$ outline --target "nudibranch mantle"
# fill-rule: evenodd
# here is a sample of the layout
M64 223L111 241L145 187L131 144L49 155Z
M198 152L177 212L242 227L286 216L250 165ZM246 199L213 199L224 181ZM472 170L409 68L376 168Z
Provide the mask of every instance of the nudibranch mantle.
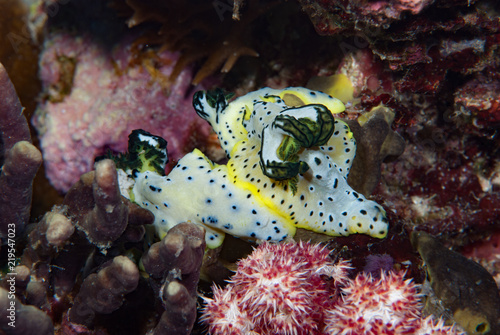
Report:
M155 215L155 227L162 238L171 227L181 222L190 221L202 225L206 230L207 247L214 248L221 244L225 233L253 240L281 241L293 237L298 227L333 236L346 236L352 233L362 233L381 238L386 236L388 225L384 208L354 191L347 183L347 177L355 155L356 143L347 124L333 116L343 111L345 107L339 100L323 93L302 88L288 88L280 90L264 88L231 101L219 90L211 92L196 92L193 101L193 105L198 114L210 123L217 135L229 159L227 165L214 164L197 149L182 158L168 176L163 176L152 169L134 172L134 182L128 191L130 198L140 205L151 210Z

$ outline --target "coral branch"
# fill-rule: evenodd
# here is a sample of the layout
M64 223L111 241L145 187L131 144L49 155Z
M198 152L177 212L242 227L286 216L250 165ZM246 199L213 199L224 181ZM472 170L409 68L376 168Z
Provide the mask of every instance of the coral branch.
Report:
M161 279L165 281L161 288L160 293L165 310L154 332L155 335L190 334L196 317L196 293L200 270L205 248L204 228L191 223L181 223L172 228L161 242L154 243L142 260L146 270L156 281Z
M63 246L68 240L74 231L74 226L69 219L58 211L59 207L55 207L51 212L46 213L40 222L36 226L34 230L30 234L28 238L29 246L23 255L23 261L31 263L38 261L42 261L46 262L50 260L50 256L56 253L58 248Z
M51 320L49 316L34 306L29 306L22 304L19 300L10 298L7 290L0 288L0 330L2 330L2 334L11 335L47 335L54 334L54 328Z
M2 122L0 124L0 132L2 135L2 141L3 149L6 151L10 150L14 145L16 143L20 141L31 141L29 127L23 114L23 107L22 107L12 82L11 82L4 66L0 62L0 114L2 118Z
M55 295L61 300L75 287L76 279L87 261L96 266L105 262L106 258L95 261L93 252L96 246L100 248L111 247L112 242L123 236L122 240L126 242L140 242L144 236L145 230L144 225L152 223L154 219L152 213L130 202L119 195L116 173L113 161L105 160L96 164L96 172L92 172L82 176L81 180L72 188L65 198L62 206L55 206L51 212L47 213L31 232L28 238L27 248L23 252L21 263L24 269L28 271L26 282L18 293L25 292L26 301L39 307L49 307L50 303L47 297L48 289L50 284Z
M15 230L21 231L28 222L31 208L32 190L33 179L42 162L42 156L39 150L33 145L26 141L16 142L8 152L4 163L1 170L0 181L0 211L2 214L0 217L0 236L4 237L7 233L8 227L13 228L10 224L15 224Z
M42 156L38 149L30 143L31 141L28 124L23 114L23 109L13 86L4 67L0 63L0 117L2 121L0 125L0 162L2 166L0 174L0 214L0 237L5 237L8 228L14 228L18 233L22 230L29 219L32 193L32 182L35 175L42 162ZM12 223L16 226L8 226Z
M22 255L20 268L28 271L26 287L26 301L39 307L44 306L47 302L47 292L50 281L50 265L53 259L57 256L59 251L69 240L74 231L74 226L70 220L60 212L60 208L56 207L50 212L46 213L42 219L28 237L28 246Z
M95 166L96 170L83 175L78 183L73 186L64 200L64 204L69 205L68 211L68 215L75 218L75 222L87 235L90 241L100 247L105 247L117 239L122 235L126 228L128 220L128 207L121 197L119 191L115 164L110 160L105 160L98 162Z
M124 295L135 290L139 281L139 271L136 266L131 260L124 256L116 256L111 263L107 265L97 273L89 275L84 281L73 306L70 310L68 319L72 323L92 327L95 315L98 314L108 314L118 309L123 304Z
M162 298L165 310L159 322L154 331L154 335L172 335L177 334L181 335L186 334L190 334L196 318L196 298L184 285L176 281L172 281L163 290L163 294Z
M116 240L124 231L127 225L128 212L128 208L121 197L118 185L116 169L114 163L110 160L104 160L97 163L95 167L95 181L92 185L93 192L93 196L95 203L94 207L80 224L86 231L90 240L96 243L104 243Z

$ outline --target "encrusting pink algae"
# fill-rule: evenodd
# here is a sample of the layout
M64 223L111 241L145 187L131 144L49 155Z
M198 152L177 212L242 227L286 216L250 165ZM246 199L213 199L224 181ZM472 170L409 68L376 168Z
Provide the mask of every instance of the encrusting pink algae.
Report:
M51 36L46 40L41 57L41 78L44 89L43 102L39 105L32 122L39 134L40 144L44 153L44 162L47 176L56 189L66 192L81 174L92 170L95 158L109 151L126 151L128 134L134 129L141 128L168 139L170 155L174 161L193 149L198 139L206 139L209 134L209 126L197 116L192 107L190 90L192 71L188 68L184 69L171 85L163 86L160 79L168 77L178 57L177 53L164 51L156 55L153 76L145 66L130 66L134 56L132 49L133 38L124 39L110 49L94 41L88 36L73 36L67 33L59 33Z

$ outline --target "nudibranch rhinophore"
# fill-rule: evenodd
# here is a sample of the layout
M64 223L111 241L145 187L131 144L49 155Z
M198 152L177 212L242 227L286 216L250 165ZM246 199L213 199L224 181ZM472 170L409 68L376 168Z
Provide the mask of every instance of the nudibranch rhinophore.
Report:
M155 168L130 170L124 169L130 182L122 192L140 205L151 210L155 215L155 225L161 238L174 225L187 221L198 223L206 229L207 245L213 249L222 243L225 233L252 240L280 241L293 237L298 227L333 236L346 236L353 233L364 233L381 239L387 234L388 224L384 209L375 202L354 191L347 183L347 177L355 155L356 143L346 123L333 117L346 109L341 101L326 94L302 88L271 89L264 88L228 102L228 97L221 90L196 92L192 103L198 115L210 123L229 159L226 165L215 164L197 149L182 158L167 177L159 174ZM157 139L144 131L136 130L133 139L143 138L140 145L135 145L135 150L160 143ZM148 156L166 157L166 154Z

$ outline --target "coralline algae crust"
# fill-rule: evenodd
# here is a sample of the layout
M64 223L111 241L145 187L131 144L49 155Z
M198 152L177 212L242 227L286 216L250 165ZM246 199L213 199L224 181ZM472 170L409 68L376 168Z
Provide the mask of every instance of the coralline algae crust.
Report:
M80 175L92 170L95 158L105 153L108 149L117 152L125 151L127 143L123 140L133 129L141 128L168 139L170 156L176 160L194 148L193 128L197 130L197 138L204 139L208 137L210 129L192 110L190 97L187 93L191 86L192 71L187 67L177 76L177 80L166 87L162 84L162 78L167 78L173 69L173 64L178 58L178 54L168 51L159 52L156 56L160 61L155 73L150 73L145 66L133 66L134 58L130 38L122 38L110 52L88 36L75 37L67 33L54 33L46 40L40 61L41 77L46 93L32 120L34 126L38 132L47 176L54 187L60 191L65 192L77 181ZM67 69L67 64L71 64L73 72ZM62 80L68 76L72 79Z

